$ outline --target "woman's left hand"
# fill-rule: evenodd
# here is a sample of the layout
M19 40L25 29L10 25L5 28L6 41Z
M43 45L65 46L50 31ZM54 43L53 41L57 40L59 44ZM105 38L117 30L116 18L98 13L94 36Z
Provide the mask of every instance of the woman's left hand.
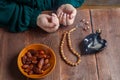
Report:
M77 10L70 4L64 4L60 6L57 11L57 14L60 24L65 25L63 26L72 25L73 24L77 13Z

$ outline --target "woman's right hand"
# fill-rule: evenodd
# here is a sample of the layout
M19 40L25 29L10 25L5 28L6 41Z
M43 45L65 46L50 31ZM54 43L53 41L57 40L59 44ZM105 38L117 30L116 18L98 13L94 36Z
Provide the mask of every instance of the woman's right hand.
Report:
M40 14L37 18L37 26L44 30L44 31L49 32L56 32L54 31L58 30L59 26L59 21L56 14L52 13L52 15L44 14Z
M77 13L76 7L75 9L71 4L64 4L60 6L57 11L57 15L59 19L60 24L63 24L64 26L71 25L73 24Z

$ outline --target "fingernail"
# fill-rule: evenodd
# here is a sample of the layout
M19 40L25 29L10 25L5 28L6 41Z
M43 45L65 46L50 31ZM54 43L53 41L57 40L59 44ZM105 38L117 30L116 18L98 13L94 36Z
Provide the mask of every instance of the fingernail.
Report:
M68 13L67 16L69 17Z
M65 13L60 14L63 15Z
M55 16L54 12L53 14L52 12L52 16Z
M64 16L68 15L66 14L65 12Z

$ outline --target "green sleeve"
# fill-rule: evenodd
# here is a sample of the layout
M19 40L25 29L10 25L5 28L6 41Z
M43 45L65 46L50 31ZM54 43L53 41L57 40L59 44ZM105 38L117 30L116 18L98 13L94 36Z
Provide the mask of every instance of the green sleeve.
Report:
M1 0L0 3L0 27L4 27L8 28L9 31L14 32L19 32L27 30L29 27L35 27L37 26L36 23L37 16L41 13L41 10L34 9L30 7L25 5L21 5L14 2L8 2L4 0Z
M9 1L18 3L19 4L24 4L28 6L33 7L36 5L36 0L9 0Z
M56 0L55 3L55 5L56 9L63 4L70 4L74 6L76 8L80 7L84 2L84 0Z

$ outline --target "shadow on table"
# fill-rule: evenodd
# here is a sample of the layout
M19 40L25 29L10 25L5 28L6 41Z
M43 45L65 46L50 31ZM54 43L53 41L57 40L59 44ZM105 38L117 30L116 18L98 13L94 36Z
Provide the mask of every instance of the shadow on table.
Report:
M13 57L10 62L8 66L8 70L10 77L11 75L12 80L27 80L27 78L21 74L17 66L17 55Z

